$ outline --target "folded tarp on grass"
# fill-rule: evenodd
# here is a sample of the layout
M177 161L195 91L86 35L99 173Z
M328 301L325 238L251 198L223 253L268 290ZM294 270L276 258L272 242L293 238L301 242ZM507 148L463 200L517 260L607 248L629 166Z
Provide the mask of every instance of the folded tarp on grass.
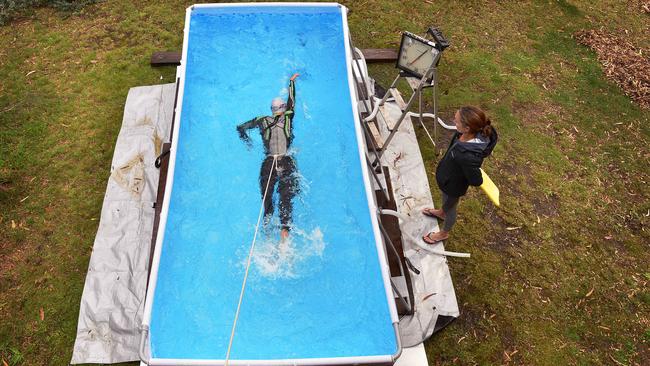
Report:
M159 175L154 163L163 141L168 141L175 94L175 83L131 88L128 94L122 125L116 144L98 230L92 252L81 301L77 333L71 363L113 363L139 360L138 347L140 336L139 330L145 297L154 214L153 205L156 199Z

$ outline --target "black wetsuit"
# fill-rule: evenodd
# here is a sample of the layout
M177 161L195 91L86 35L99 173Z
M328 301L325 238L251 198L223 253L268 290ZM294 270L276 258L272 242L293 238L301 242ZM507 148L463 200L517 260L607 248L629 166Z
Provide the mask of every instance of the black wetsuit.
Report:
M251 141L247 133L249 129L258 128L263 139L266 157L262 163L259 181L262 197L268 181L268 190L264 204L265 223L268 223L274 211L272 198L276 183L278 184L280 218L283 229L290 230L292 214L292 199L298 192L299 186L296 174L296 165L294 160L288 153L293 138L292 127L292 122L294 114L295 96L295 85L292 79L289 85L289 94L286 104L285 112L275 116L260 116L239 125L237 129L241 139L250 145ZM272 170L274 156L277 158L275 168Z

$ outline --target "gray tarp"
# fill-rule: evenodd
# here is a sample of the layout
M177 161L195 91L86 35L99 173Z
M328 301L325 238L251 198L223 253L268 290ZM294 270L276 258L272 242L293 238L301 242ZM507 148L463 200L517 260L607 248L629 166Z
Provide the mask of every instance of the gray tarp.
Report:
M421 272L418 274L409 269L413 286L415 314L401 318L399 325L401 339L404 347L411 347L419 344L432 335L439 315L455 317L459 316L458 305L446 257L430 254L405 238L409 236L418 239L431 231L439 231L437 221L422 215L421 210L426 207L434 207L426 171L410 117L406 117L397 131L389 146L385 146L385 152L382 158L382 164L388 167L395 200L398 212L410 218L405 222L400 222L400 228L403 234L405 257ZM388 124L393 125L400 118L401 110L397 103L388 101L382 106L378 115L378 126L381 134L385 139L389 133ZM444 250L443 244L437 244L436 250ZM459 258L454 260L468 260Z
M112 363L139 360L138 349L140 335L139 331L144 303L154 214L153 204L156 198L159 175L154 163L163 142L169 139L175 93L175 84L160 85L131 88L127 97L122 125L116 144L108 183L81 301L77 334L71 363Z

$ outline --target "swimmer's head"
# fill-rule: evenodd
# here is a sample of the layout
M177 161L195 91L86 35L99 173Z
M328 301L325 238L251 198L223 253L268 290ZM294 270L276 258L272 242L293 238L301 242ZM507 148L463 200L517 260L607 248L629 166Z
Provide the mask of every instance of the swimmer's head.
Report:
M279 115L285 112L286 110L286 102L282 99L278 97L273 99L271 106L271 108L273 115Z

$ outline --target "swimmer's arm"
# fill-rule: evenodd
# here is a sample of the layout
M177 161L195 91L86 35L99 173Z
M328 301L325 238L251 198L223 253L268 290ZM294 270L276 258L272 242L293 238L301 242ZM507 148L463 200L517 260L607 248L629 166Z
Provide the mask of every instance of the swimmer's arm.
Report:
M253 119L252 119L237 126L237 130L239 134L240 139L242 139L247 145L251 146L252 144L251 140L247 133L248 130L254 128L259 127L263 117L257 117Z
M289 90L287 102L286 113L293 114L294 110L295 102L295 80L299 75L300 74L296 73L290 78L289 86Z

